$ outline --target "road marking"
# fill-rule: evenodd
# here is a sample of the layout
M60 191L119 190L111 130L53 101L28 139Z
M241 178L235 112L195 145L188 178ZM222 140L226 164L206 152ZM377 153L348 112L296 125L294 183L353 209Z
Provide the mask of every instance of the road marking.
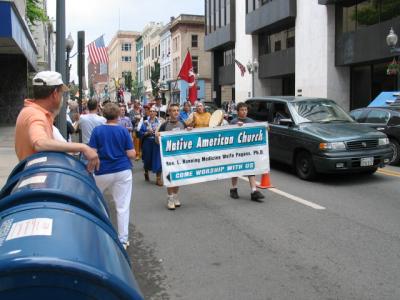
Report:
M268 190L275 193L285 197L291 200L304 205L312 208L318 210L325 210L326 208L310 201L304 199L288 193L283 191L276 188L268 188ZM238 177L243 180L248 181L248 178L246 177ZM259 184L260 186L260 182L256 182L258 187Z
M377 172L377 173L390 176L396 177L400 177L400 172L398 172L390 170L379 169Z

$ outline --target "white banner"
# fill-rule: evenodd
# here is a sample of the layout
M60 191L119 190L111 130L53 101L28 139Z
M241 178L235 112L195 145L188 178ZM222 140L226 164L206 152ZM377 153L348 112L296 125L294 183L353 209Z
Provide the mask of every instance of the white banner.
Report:
M270 167L269 162L269 153L268 142L267 123L248 123L241 126L234 125L211 128L204 128L194 129L190 131L173 131L161 132L161 156L164 184L167 186L177 186L247 175L255 175L269 172Z

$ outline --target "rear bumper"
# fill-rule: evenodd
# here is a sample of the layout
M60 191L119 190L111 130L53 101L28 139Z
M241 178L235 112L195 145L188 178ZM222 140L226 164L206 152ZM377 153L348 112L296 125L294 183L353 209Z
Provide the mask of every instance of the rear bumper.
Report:
M385 166L389 163L393 155L393 151L388 147L383 148L379 149L364 151L347 152L337 152L323 153L323 155L314 155L313 158L315 168L317 172L324 173L328 173L349 172L354 171L354 172L372 169ZM361 158L373 157L373 165L369 166L361 166Z

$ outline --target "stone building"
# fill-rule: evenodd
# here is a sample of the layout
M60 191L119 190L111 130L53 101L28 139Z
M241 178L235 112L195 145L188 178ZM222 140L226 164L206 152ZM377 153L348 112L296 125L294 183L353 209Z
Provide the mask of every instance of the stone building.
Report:
M230 88L236 101L244 101L247 97L274 95L296 95L331 98L347 110L368 105L371 100L382 91L400 90L399 76L388 76L386 72L387 66L394 58L385 40L391 26L400 34L400 1L396 0L242 0L205 0L206 21L205 32L205 47L212 55L213 100L219 104L224 97L223 92ZM247 70L242 78L239 68L235 64L235 58L244 65L257 66L251 75Z
M175 81L171 83L172 101L182 104L187 101L188 89L188 85L184 80L176 80L188 50L191 54L194 72L196 74L196 81L198 89L198 99L205 101L211 101L211 54L204 51L204 36L205 20L204 16L198 15L192 15L182 14L173 20L170 29L171 33L172 47L171 57L172 63L172 78L175 78Z
M109 43L108 48L109 59L108 68L108 80L109 82L108 91L112 100L116 99L116 93L119 87L126 88L128 78L134 80L136 76L137 65L136 60L136 39L141 33L134 31L118 31Z

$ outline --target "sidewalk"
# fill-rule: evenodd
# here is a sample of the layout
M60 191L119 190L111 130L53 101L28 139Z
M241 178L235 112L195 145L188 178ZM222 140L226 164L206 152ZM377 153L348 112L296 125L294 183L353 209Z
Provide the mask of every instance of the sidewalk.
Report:
M18 160L15 154L14 147L14 134L15 126L4 127L6 126L0 126L0 189L3 187L7 180L8 176L17 164Z

